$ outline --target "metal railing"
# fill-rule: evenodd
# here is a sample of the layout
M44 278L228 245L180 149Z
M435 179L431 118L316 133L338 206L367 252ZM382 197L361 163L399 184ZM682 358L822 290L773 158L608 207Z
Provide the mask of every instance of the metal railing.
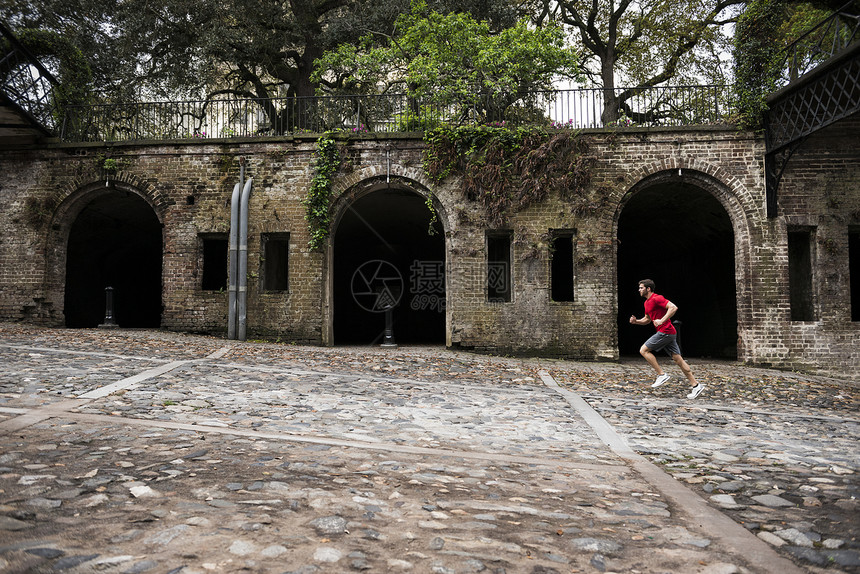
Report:
M58 83L54 77L18 40L4 24L0 21L0 94L30 117L35 124L50 132L56 132L59 125L55 89Z
M326 96L267 99L234 99L222 98L198 101L90 105L67 107L60 136L66 141L120 141L277 136L335 131L359 134L365 132L417 132L442 124L537 124L578 129L632 126L680 126L727 123L730 113L730 86L707 85L645 88L628 90L629 98L620 104L605 97L622 95L624 88L607 95L604 89L579 89L539 92L492 99L476 98L472 101L449 104L425 103L403 94ZM614 113L606 114L608 104Z
M817 24L785 49L785 55L778 69L777 87L782 88L804 75L828 59L837 54L858 40L858 31L860 31L860 15L849 11L854 2L848 2L839 10Z

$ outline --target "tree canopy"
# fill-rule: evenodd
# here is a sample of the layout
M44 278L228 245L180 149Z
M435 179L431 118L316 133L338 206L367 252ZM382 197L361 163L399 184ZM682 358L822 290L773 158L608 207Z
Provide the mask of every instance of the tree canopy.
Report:
M772 50L803 23L810 23L842 1L818 0L809 5L790 0L441 0L287 0L0 0L0 17L56 71L63 70L62 80L77 83L66 93L73 102L82 100L87 87L91 101L116 102L155 100L199 99L225 94L271 101L280 96L311 96L318 93L370 93L398 89L442 103L461 103L483 113L512 104L514 93L551 88L559 78L585 78L587 85L604 89L604 122L615 120L634 91L617 91L617 85L636 88L675 84L728 83L732 75L727 29L749 5L735 48L735 62L748 81L763 77L753 49ZM768 14L775 17L767 31L757 24ZM780 8L762 13L760 6L769 3ZM269 115L280 113L270 104Z
M735 86L735 97L738 104L741 126L759 129L766 108L765 98L779 87L777 83L785 47L844 5L840 0L815 0L811 2L795 0L751 0L738 22L734 39L733 54L736 73ZM847 7L850 13L860 14L860 3L855 2ZM817 47L810 46L811 51L817 51ZM834 44L832 36L827 43Z
M94 95L104 101L122 101L203 97L219 90L245 96L263 98L291 95L314 95L317 84L310 80L314 62L326 51L344 43L356 43L369 30L389 34L398 15L409 10L408 0L79 0L0 0L0 17L20 34L29 29L56 32L78 48L93 70L91 86ZM432 0L435 6L458 5L460 9L491 19L499 27L514 21L515 8L505 0Z
M269 0L159 0L82 0L72 3L61 0L0 0L4 17L14 21L17 28L39 28L60 32L78 45L92 64L95 94L112 101L204 96L218 90L262 98L284 95L312 95L315 87L309 80L314 60L330 47L357 37L342 20L350 20L361 4L370 5L370 1L328 0L291 0L284 2Z
M443 13L430 9L423 0L413 2L411 11L398 17L391 35L366 34L358 44L342 44L317 61L315 77L322 85L352 93L384 93L393 90L406 92L412 97L436 106L454 106L475 112L484 120L527 94L552 88L554 79L577 77L578 52L566 46L562 30L558 26L532 27L526 18L494 33L489 22L477 20L469 14L451 12Z
M724 56L730 43L730 37L722 28L734 21L744 0L616 0L541 0L543 4L536 16L536 22L556 21L565 25L584 48L582 66L592 85L604 89L604 122L617 119L625 101L631 97L635 90L616 91L620 79L624 87L635 88L658 86L671 81L677 84L724 83L728 74Z

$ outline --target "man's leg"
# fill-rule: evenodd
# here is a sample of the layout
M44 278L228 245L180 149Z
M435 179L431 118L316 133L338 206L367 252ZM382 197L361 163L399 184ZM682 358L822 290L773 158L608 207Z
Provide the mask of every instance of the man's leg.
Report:
M680 354L672 354L672 358L676 364L680 367L685 376L692 386L696 386L698 383L694 376L690 367Z
M646 345L642 345L640 349L640 353L645 359L652 368L656 371L658 375L663 375L664 373L657 360L652 350Z
M675 353L671 356L675 362L681 369L692 386L690 394L687 395L687 398L695 398L699 396L705 388L705 385L698 383L694 376L690 367L680 354Z
M658 362L651 348L649 348L646 343L640 349L640 353L658 374L657 378L651 386L652 388L656 388L664 384L670 379L669 375L665 374Z

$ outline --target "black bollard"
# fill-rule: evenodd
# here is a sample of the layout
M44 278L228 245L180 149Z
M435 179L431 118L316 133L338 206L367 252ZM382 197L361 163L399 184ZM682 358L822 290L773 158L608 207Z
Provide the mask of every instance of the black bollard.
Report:
M393 327L392 312L393 306L389 305L385 311L385 327L383 340L381 347L391 348L392 347L397 347L393 334Z
M116 323L113 315L114 305L114 288L109 286L105 288L106 308L104 322L98 326L101 328L117 328L118 324Z

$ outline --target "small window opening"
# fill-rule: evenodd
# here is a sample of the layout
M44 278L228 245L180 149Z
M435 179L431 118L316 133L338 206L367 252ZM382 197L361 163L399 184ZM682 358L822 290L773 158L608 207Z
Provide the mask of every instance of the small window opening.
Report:
M811 229L810 228L788 230L788 252L790 309L792 321L815 321L815 312L813 282L813 234Z
M576 234L572 231L563 230L555 232L552 241L551 264L550 272L551 284L551 300L558 302L569 302L574 301L574 238Z
M214 236L209 236L201 237L203 261L202 262L202 274L201 289L207 291L213 291L226 290L228 281L228 240L226 236Z
M288 291L289 249L289 234L285 233L278 234L263 234L261 240L263 256L261 276L263 280L262 291Z
M487 297L489 302L510 302L512 298L511 271L511 232L487 234Z
M192 195L190 195L186 197L186 205L191 206L195 204L195 197Z

